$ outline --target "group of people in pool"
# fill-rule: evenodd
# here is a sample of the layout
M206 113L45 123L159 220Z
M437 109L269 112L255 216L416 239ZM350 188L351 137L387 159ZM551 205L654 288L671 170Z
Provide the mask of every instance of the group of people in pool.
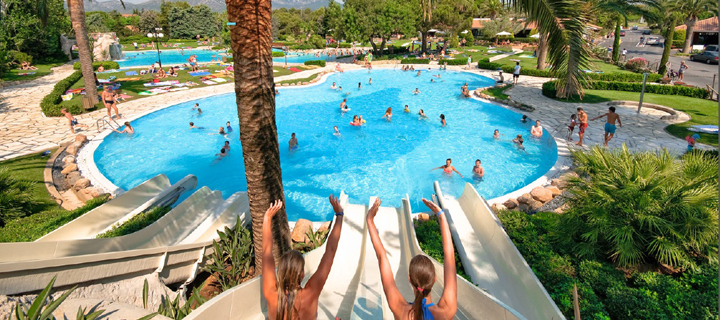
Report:
M212 134L217 134L222 136L228 140L228 134L232 133L233 131L230 121L227 121L225 127L221 126L216 133L209 133ZM218 157L217 160L221 159L228 155L230 150L230 146L229 141L226 140L223 145L219 152L214 155ZM193 129L204 130L205 128L200 126L196 126L194 122L189 122L189 129ZM196 111L200 114L203 113L198 103L195 103L191 110Z
M283 207L282 201L278 200L271 204L264 215L262 229L263 236L262 251L263 262L262 269L262 291L267 303L268 319L317 319L319 299L334 263L334 259L338 249L348 250L352 248L339 248L339 241L343 227L344 217L344 210L336 196L330 195L329 200L335 215L333 226L326 241L325 250L316 270L303 287L302 283L305 276L305 259L299 251L293 250L283 253L278 260L277 270L273 253L272 219ZM433 303L431 292L437 280L433 261L425 255L419 254L412 258L408 267L408 280L413 292L412 302L406 301L399 289L387 254L374 221L382 202L378 197L365 216L368 231L378 262L381 282L388 306L396 319L430 320L435 319L452 319L457 311L457 278L455 256L449 225L444 212L435 203L423 198L423 203L437 216L440 227L444 260L443 269L443 282L444 288L439 300Z

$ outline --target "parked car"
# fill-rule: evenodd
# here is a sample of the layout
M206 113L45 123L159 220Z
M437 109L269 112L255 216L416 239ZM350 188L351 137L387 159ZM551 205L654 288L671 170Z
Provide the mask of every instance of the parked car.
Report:
M649 35L651 34L651 30L649 29L645 29L647 30L643 30L642 35Z
M625 30L621 30L620 33L621 38L623 35L624 37L626 33Z
M632 30L638 30L638 26L636 25L635 24L632 28Z
M647 44L645 45L658 45L660 42L658 37L648 37L645 43Z
M702 53L691 55L690 58L691 61L697 61L704 62L708 64L714 63L718 65L719 57L718 51L703 51Z
M707 51L713 51L718 52L719 46L717 45L707 45L704 50Z

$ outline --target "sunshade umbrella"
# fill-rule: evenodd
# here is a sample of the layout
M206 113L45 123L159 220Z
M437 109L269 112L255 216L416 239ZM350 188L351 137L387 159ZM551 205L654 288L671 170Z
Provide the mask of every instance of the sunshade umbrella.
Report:
M496 36L508 36L512 35L511 33L504 31L497 33Z
M538 38L541 36L539 34L535 34L530 36L532 38Z

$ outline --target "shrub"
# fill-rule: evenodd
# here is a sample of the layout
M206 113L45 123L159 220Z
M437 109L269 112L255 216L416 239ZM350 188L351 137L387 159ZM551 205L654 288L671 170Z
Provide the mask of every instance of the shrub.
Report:
M644 70L647 69L648 61L645 59L640 57L636 57L627 61L625 64L625 68L634 72L639 72Z
M62 116L61 109L65 106L71 114L79 114L83 112L82 106L75 104L64 106L58 105L61 101L61 96L65 94L66 91L82 78L82 73L79 69L66 78L58 82L50 93L44 97L40 104L42 111L45 116L54 117Z
M463 34L462 38L466 40L466 45L470 46L473 45L473 44L475 40L474 35L471 33L473 32L468 32L464 34Z
M156 207L135 216L120 225L115 225L109 230L96 236L96 238L112 238L134 233L150 225L169 212L172 208L165 206L161 207Z
M280 51L273 51L272 53L272 57L284 57L285 55L285 53Z
M33 57L29 54L14 50L10 50L7 54L7 58L8 62L9 62L19 65L23 62L27 62L32 63Z
M514 38L513 42L514 41L524 43L536 43L540 40L539 39L530 37L526 38Z
M709 97L709 92L703 88L694 88L682 86L656 85L646 83L645 92L650 93L668 95L677 95L704 99ZM634 83L610 81L590 81L585 87L585 89L602 90L637 92L641 92L642 88L642 83ZM556 81L549 81L543 84L542 89L543 95L553 98L556 98Z
M318 35L317 34L313 34L310 38L308 42L310 44L316 49L321 49L325 48L326 44L326 40Z
M251 266L254 260L254 250L251 232L247 229L240 225L236 225L233 229L226 227L223 232L218 231L219 241L213 241L213 252L208 258L209 263L203 267L204 271L215 274L221 286L223 291L227 290L244 281L248 277L253 275L250 272ZM240 221L239 216L237 221Z
M443 65L446 63L449 65L466 65L468 61L468 58L458 58L454 59L440 59L439 61L439 65Z
M430 60L428 59L409 58L406 58L401 60L401 64L429 64Z
M415 231L418 242L422 250L429 256L441 263L444 263L444 256L442 244L442 236L441 236L439 223L437 217L437 216L432 215L428 221L415 221L416 227ZM457 274L469 281L472 281L465 272L457 252L457 248L455 246L455 258Z
M8 221L26 216L32 213L32 207L36 202L33 197L31 191L31 183L13 178L6 167L0 167L0 227L5 226Z
M288 48L291 50L311 50L316 48L311 44L305 43L304 44L296 45L292 45Z
M718 219L717 210L718 160L700 153L689 154L679 161L667 151L631 153L624 144L621 149L610 151L596 146L588 152L573 152L578 172L588 177L584 179L573 179L570 183L569 209L560 219L558 225L558 241L564 247L570 248L575 256L585 259L611 259L621 267L633 267L645 261L661 263L678 268L696 268L699 259L717 263ZM645 296L637 292L633 297L639 299Z
M101 64L105 70L119 69L120 68L118 63L114 61L102 61L98 62L93 62L93 70L97 70ZM73 69L76 70L80 70L81 66L80 62L75 62L73 65Z
M309 60L304 62L304 65L317 65L321 67L325 67L326 65L326 61L324 60Z
M448 42L448 48L457 48L459 45L459 37L456 35L452 35L454 36L451 36Z
M339 48L348 49L348 48L352 48L352 45L349 43L340 43L339 46Z
M55 319L52 315L53 311L58 308L77 287L75 286L71 288L56 298L53 298L50 292L57 278L56 274L45 288L33 299L30 306L25 305L24 299L20 299L15 305L13 309L15 314L14 320L42 320ZM8 316L9 320L12 317ZM100 314L104 312L103 310Z

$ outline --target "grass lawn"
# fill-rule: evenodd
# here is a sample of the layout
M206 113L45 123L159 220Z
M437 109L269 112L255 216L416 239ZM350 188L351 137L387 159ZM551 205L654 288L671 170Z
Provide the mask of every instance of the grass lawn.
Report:
M499 99L503 99L504 100L509 98L507 97L510 97L502 92L512 85L509 84L501 87L495 87L482 91L482 93L484 93L490 96L492 96Z
M114 76L118 79L127 78L141 78L138 80L122 82L121 90L122 94L128 95L133 97L126 100L129 101L149 96L139 95L139 93L154 88L144 86L144 83L151 82L155 75L150 75L126 76L124 71L113 73L106 73L98 74L98 79L109 79L109 77ZM178 70L179 76L160 79L163 81L177 80L183 83L190 81L197 83L198 85L190 88L196 88L209 86L201 82L200 77L194 77L188 74L188 70ZM222 73L216 71L226 68L218 65L206 65L200 69L207 71L220 78ZM278 77L294 73L293 71L280 67L272 67L275 71L274 76ZM70 101L62 101L60 105L80 104L81 95L75 95ZM85 86L82 78L71 87L71 89L82 88ZM229 82L233 81L233 75L224 75L222 77ZM312 68L307 66L296 66L295 68L302 70L307 70Z
M482 59L489 58L500 54L502 53L487 53L488 48L485 46L465 46L467 47L454 48L459 51L461 56L468 56L472 58L472 62L475 63ZM477 50L477 52L472 52L468 50Z
M68 61L52 61L54 62L40 63L33 63L33 66L37 67L37 70L29 70L13 69L4 74L0 78L5 81L16 81L20 80L24 81L29 80L33 80L40 77L45 76L51 73L51 68L59 66L67 62ZM21 73L35 72L34 74L28 75L20 75Z
M514 66L516 62L510 59L519 60L521 68L528 69L536 69L537 61L537 57L527 58L523 58L520 56L532 56L533 52L524 52L519 54L500 59L492 62L500 63L505 65ZM595 59L590 59L592 70L597 71L601 71L604 73L633 73L630 71L621 69L617 66L610 64L604 63L603 61Z
M0 162L0 168L6 168L11 177L18 180L27 182L30 186L30 193L35 203L31 208L29 216L12 220L0 229L0 242L33 241L99 205L105 202L103 198L90 202L84 207L71 211L64 210L51 198L44 184L43 174L48 158L38 153Z
M649 103L657 104L667 106L686 113L691 117L691 120L683 123L674 124L667 127L666 131L679 138L683 139L687 136L696 133L686 129L693 125L718 125L718 102L710 100L673 95L665 95L645 93L643 101ZM606 102L616 100L639 101L639 93L633 92L598 90L586 90L586 94L582 102L587 103L595 103ZM700 142L706 144L714 146L718 146L718 135L699 133L701 137ZM569 102L581 102L575 98L570 100L559 100Z

